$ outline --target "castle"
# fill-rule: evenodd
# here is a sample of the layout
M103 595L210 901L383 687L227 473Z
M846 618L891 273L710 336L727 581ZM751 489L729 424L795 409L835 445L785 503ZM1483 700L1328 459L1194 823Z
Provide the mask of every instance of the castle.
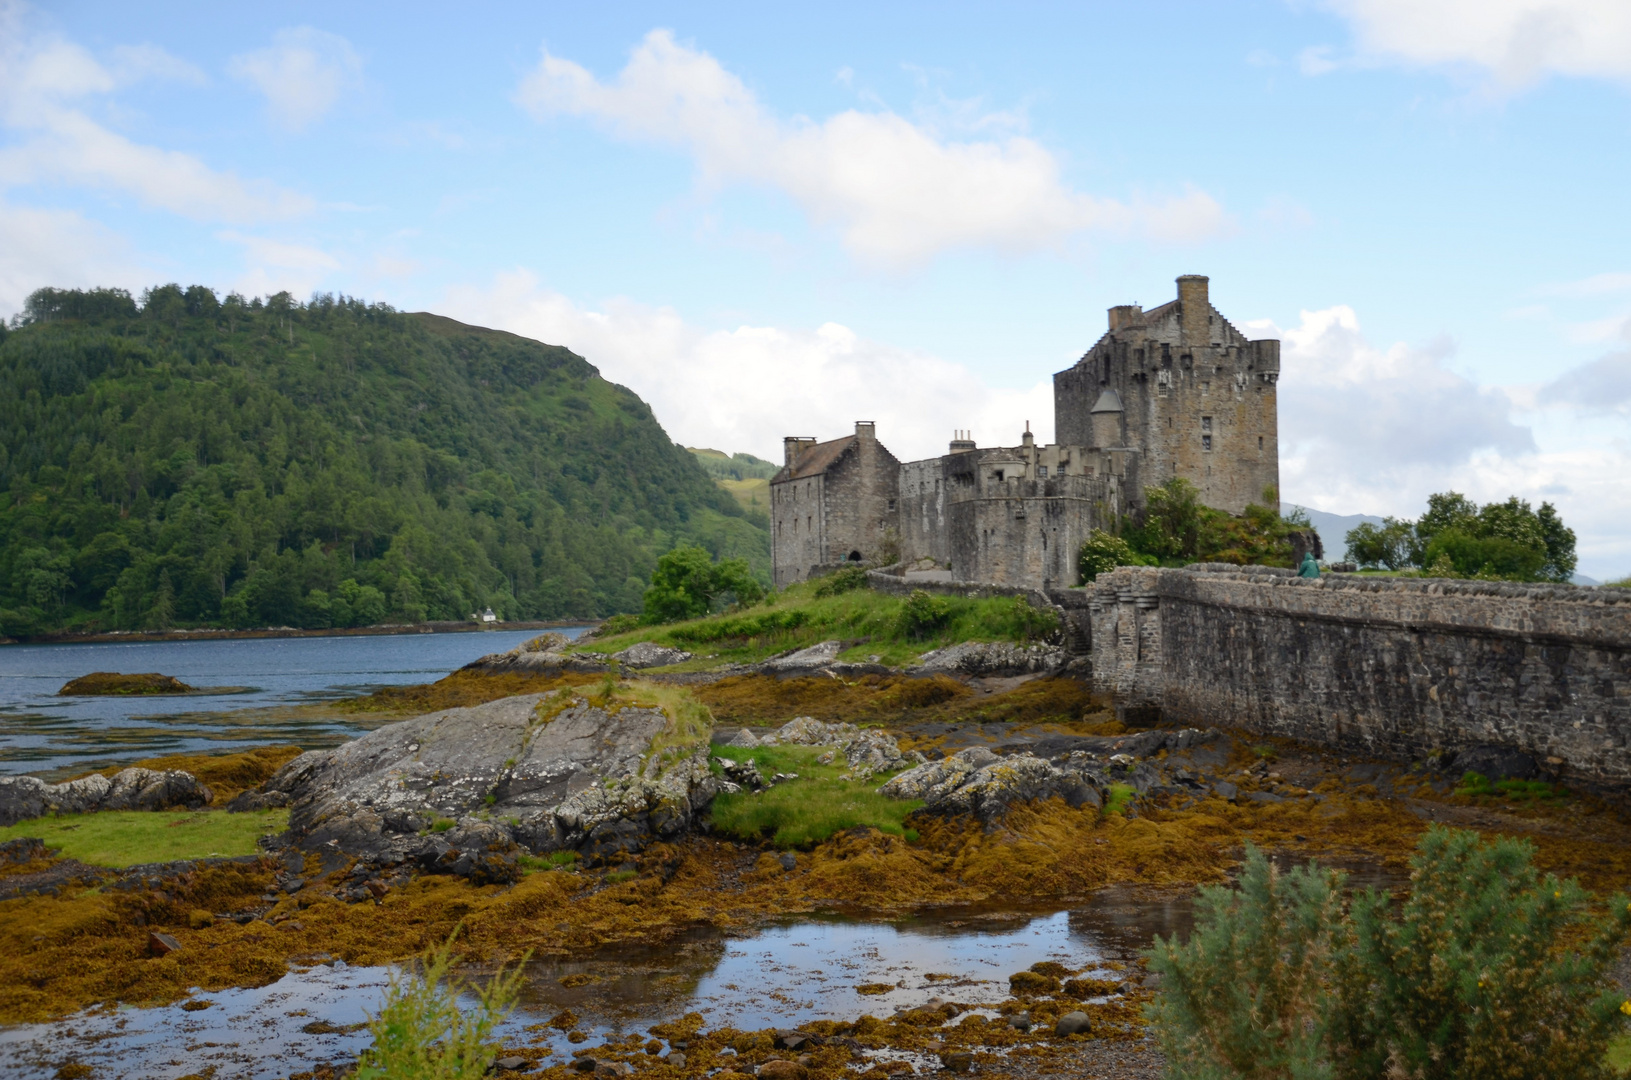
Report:
M899 561L945 579L1049 589L1077 585L1076 554L1092 529L1110 527L1120 515L1142 512L1145 487L1179 475L1197 485L1202 503L1237 515L1252 501L1278 507L1277 384L1280 341L1248 340L1209 303L1207 276L1179 276L1177 299L1148 311L1132 304L1110 308L1108 330L1075 365L1054 375L1056 443L1038 446L1027 428L1018 447L981 448L961 431L943 456L901 464L877 438L873 422L857 422L854 434L826 442L797 436L784 439L785 466L771 480L773 581L778 589L842 563L867 562L899 554Z

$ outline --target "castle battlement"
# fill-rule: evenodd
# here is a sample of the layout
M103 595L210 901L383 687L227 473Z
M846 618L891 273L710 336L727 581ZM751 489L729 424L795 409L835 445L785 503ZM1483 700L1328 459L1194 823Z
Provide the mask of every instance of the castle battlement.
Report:
M1112 526L1122 515L1142 512L1144 487L1179 475L1195 484L1205 505L1239 514L1249 502L1278 506L1277 382L1281 364L1278 340L1249 340L1211 305L1206 276L1178 277L1178 298L1151 310L1127 304L1109 308L1109 329L1076 364L1054 376L1056 444L1036 445L1027 427L1018 446L979 448L969 432L958 431L943 456L901 463L878 442L871 422L859 422L856 435L823 443L804 437L786 439L786 466L771 480L773 568L777 587L804 579L812 567L847 561L867 561L896 545L906 561L934 560L957 580L1037 587L1076 585L1076 554L1091 529Z

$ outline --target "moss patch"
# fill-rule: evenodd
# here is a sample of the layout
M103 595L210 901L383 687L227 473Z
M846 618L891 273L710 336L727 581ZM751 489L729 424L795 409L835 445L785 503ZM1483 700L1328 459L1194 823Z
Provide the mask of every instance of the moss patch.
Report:
M216 811L183 812L107 811L40 818L0 829L0 842L21 837L39 837L51 848L60 848L63 856L91 865L114 867L216 856L228 857L257 854L259 837L287 828L288 810L276 809L232 814Z
M779 746L747 749L730 747L714 748L715 755L738 761L754 760L767 778L776 773L795 773L799 779L783 782L757 793L747 791L717 795L711 807L713 826L722 833L746 840L768 839L778 847L801 847L824 841L844 829L869 828L900 838L906 836L905 818L922 805L921 801L893 799L876 793L885 776L877 776L865 781L840 780L847 767L840 756L836 764L822 765L817 760L832 747Z
M58 691L59 696L80 696L174 695L196 693L197 689L171 676L156 673L130 674L95 672L71 680Z

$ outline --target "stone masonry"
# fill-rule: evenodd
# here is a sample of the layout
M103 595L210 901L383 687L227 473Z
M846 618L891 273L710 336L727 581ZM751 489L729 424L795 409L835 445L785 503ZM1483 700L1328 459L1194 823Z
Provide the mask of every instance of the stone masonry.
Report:
M1237 514L1253 501L1278 507L1277 381L1279 372L1279 341L1248 341L1209 302L1207 277L1188 274L1178 279L1179 298L1146 313L1134 304L1110 309L1108 332L1072 367L1055 375L1055 425L1058 443L1038 445L1027 428L1018 447L981 447L961 431L943 456L901 464L878 442L871 422L857 423L856 435L822 443L801 436L785 439L785 467L772 480L772 573L778 588L845 560L868 560L897 546L902 562L947 569L954 580L1047 589L1077 584L1077 551L1092 529L1111 527L1122 515L1142 512L1144 487L1179 475L1197 485L1205 504Z
M1119 708L1145 721L1232 726L1378 756L1406 759L1478 745L1521 750L1562 775L1623 788L1631 776L1631 590L1426 579L1381 579L1334 575L1309 580L1266 568L1166 569L1124 567L1099 577L1090 588L1091 649L1095 688L1115 695Z

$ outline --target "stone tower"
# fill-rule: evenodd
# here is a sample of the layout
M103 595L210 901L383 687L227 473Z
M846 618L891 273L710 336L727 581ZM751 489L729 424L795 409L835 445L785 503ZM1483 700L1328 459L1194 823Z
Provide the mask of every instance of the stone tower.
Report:
M1109 308L1109 329L1074 366L1055 375L1056 438L1060 444L1082 445L1100 453L1118 449L1127 460L1128 501L1142 506L1142 489L1179 475L1197 485L1203 504L1238 515L1248 503L1263 503L1266 488L1277 493L1269 505L1278 510L1277 382L1280 365L1279 340L1248 340L1209 303L1207 276L1185 275L1177 278L1178 299L1146 312L1133 304Z

